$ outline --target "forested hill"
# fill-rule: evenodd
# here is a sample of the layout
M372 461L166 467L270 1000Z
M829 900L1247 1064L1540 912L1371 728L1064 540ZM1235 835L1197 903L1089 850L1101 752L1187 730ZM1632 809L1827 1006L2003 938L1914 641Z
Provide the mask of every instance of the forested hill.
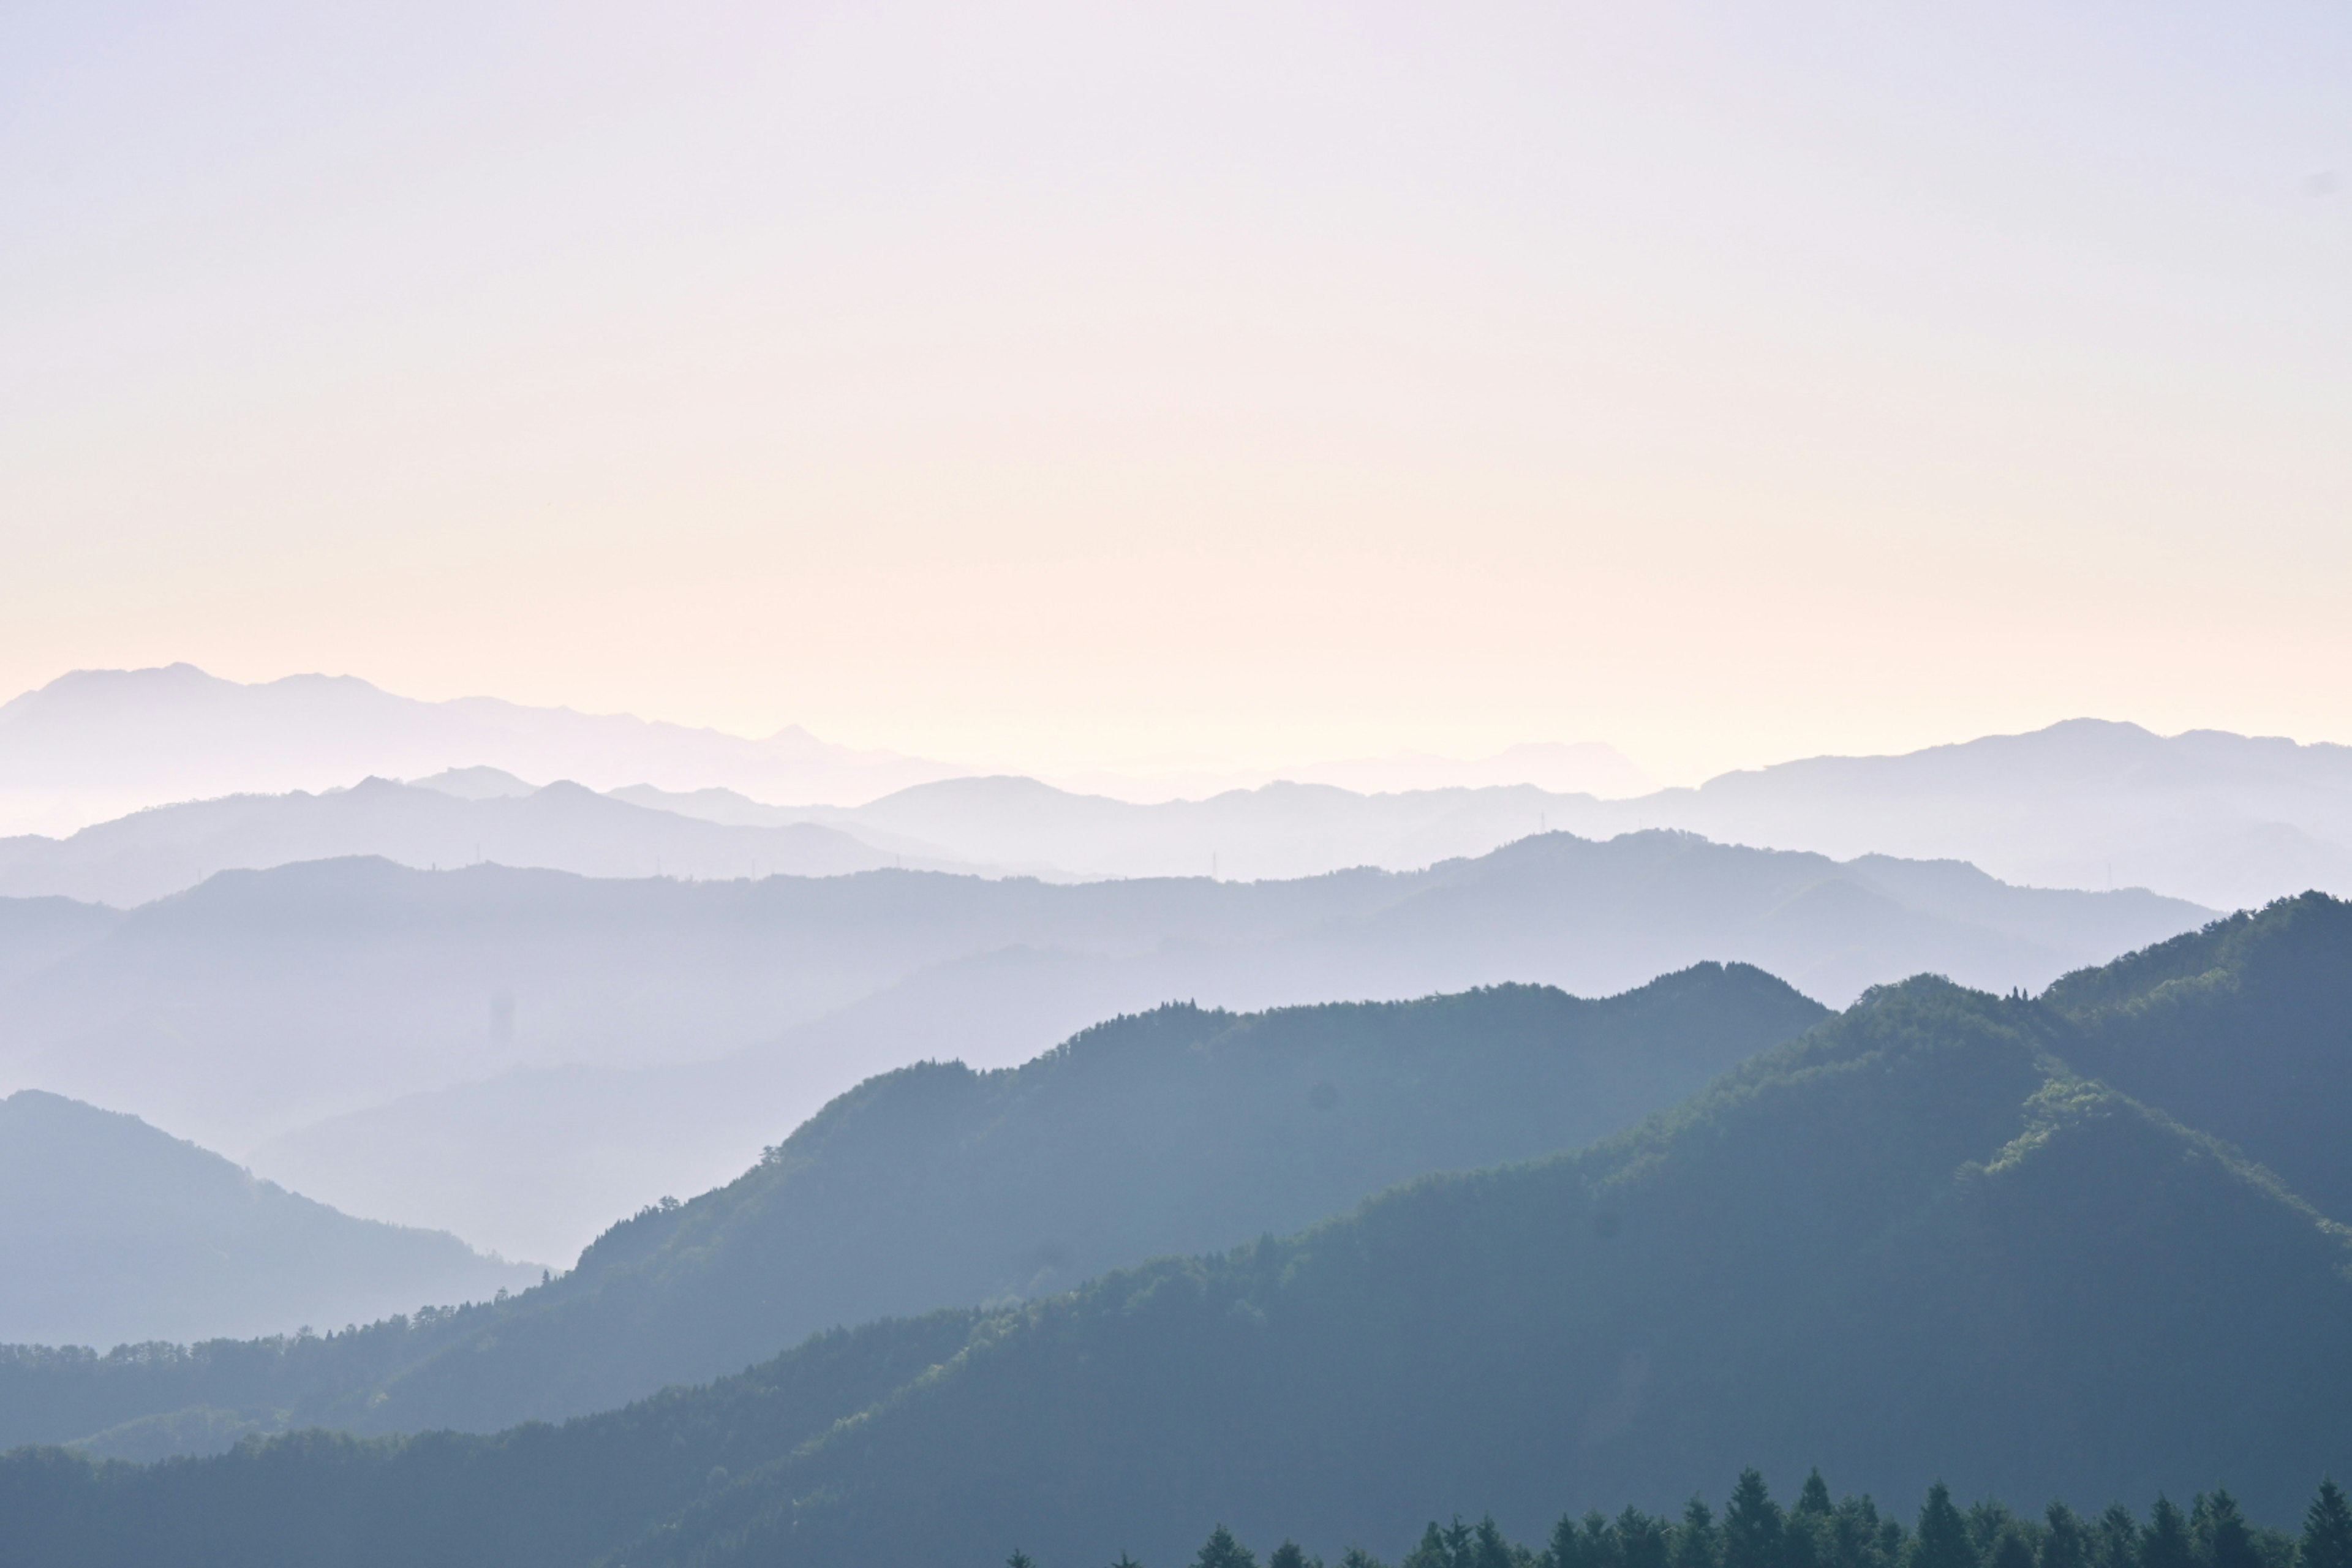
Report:
M2083 1027L2069 1059L2119 1088L2242 1147L2332 1215L2352 1222L2352 905L2315 893L2278 903L2260 914L2238 914L2103 967L2065 976L2045 996Z
M1563 1508L1673 1500L1749 1461L1785 1477L1814 1465L1878 1496L1916 1496L1938 1474L1960 1495L2057 1496L2082 1505L2230 1485L2261 1522L2297 1519L2320 1470L2352 1458L2352 1249L2346 1232L2233 1149L2074 1069L2087 1030L2054 1004L1994 997L1925 978L1884 989L1674 1110L1591 1150L1484 1173L1425 1177L1300 1236L1109 1274L1071 1293L974 1319L910 1320L821 1338L751 1373L557 1427L376 1443L310 1435L146 1470L26 1453L0 1465L0 1496L33 1563L664 1564L984 1564L1019 1542L1041 1565L1184 1562L1215 1524L1334 1555L1349 1542L1412 1540L1429 1517L1489 1510L1510 1535L1538 1537ZM2255 992L2352 959L2339 938L2308 943L2313 902L2269 910L2239 935L2242 985ZM2245 1074L2269 1071L2262 1039L2207 1038Z
M110 1343L293 1331L307 1323L338 1324L430 1300L483 1300L541 1279L541 1269L479 1255L454 1237L354 1217L259 1180L231 1162L131 1118L33 1089L0 1098L0 1340L30 1341L93 1333Z
M122 1438L125 1452L291 1418L379 1432L452 1426L475 1430L615 1405L672 1383L698 1382L764 1359L819 1330L878 1317L1045 1295L1158 1254L1205 1251L1314 1223L1400 1181L1575 1148L1625 1128L1828 1015L1760 970L1706 963L1607 1000L1581 1000L1547 987L1507 986L1411 1003L1325 1005L1242 1016L1178 1005L1096 1026L1022 1068L977 1073L958 1063L929 1063L883 1075L837 1100L733 1184L673 1208L655 1208L612 1228L568 1276L496 1308L261 1354L221 1350L122 1363L1 1366L0 1442L79 1438L142 1415L202 1411Z

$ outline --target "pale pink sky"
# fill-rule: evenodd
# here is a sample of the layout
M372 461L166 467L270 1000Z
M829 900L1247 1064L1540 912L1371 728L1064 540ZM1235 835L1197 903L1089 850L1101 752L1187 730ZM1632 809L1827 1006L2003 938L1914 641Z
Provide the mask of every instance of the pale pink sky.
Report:
M792 721L844 742L1048 770L1174 758L1272 763L1414 747L1472 755L1528 739L1606 739L1670 780L1810 752L1895 750L2081 714L2352 741L2352 25L2337 6L1986 5L1944 20L1857 5L415 5L342 15L299 4L40 4L0 14L0 696L75 668L190 660L237 679L328 669L428 698L478 692L764 731Z

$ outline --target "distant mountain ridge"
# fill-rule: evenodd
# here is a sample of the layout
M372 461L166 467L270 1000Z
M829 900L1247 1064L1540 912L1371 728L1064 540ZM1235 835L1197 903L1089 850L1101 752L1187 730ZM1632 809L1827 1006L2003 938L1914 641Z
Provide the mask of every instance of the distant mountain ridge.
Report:
M1485 851L1547 826L1600 838L1648 828L1681 828L1721 842L1832 855L1966 861L2015 884L2082 889L2146 887L2215 908L2252 907L2312 888L2352 895L2352 747L2199 731L2166 738L2132 724L2077 719L2025 735L1994 736L1896 756L1811 758L1722 775L1703 784L1608 800L1519 785L1363 795L1324 784L1281 784L1152 805L1071 793L1026 778L969 776L908 788L855 808L811 808L771 816L895 833L969 862L1085 875L1200 874L1214 863L1225 876L1291 878L1358 863L1400 868ZM755 803L645 794L631 798L715 820L745 820Z
M1668 790L1631 803L1603 803L1566 824L1586 832L1633 820L1685 828L1727 841L1814 850L1841 858L1873 852L1915 858L1962 858L2008 880L2048 887L2147 886L2218 908L2253 907L2313 888L2352 896L2352 746L2194 731L2165 738L2137 725L2082 718L2021 735L1991 736L1896 756L1813 758L1721 775L1693 790Z
M477 1255L453 1237L357 1219L253 1177L229 1162L123 1115L29 1089L0 1100L0 1341L98 1344L289 1332L312 1323L332 1328L437 1301L482 1298L537 1282L539 1269Z
M219 869L258 869L356 855L376 855L419 869L488 862L603 877L740 879L775 875L829 876L904 863L908 857L811 821L772 826L725 826L611 798L570 782L468 799L446 790L371 777L348 789L287 795L241 795L160 806L83 829L63 840L35 837L0 838L0 896L61 896L127 909L184 890ZM918 866L941 862L916 856Z
M477 697L433 703L393 695L352 676L298 675L252 686L221 679L184 663L156 669L75 671L0 705L0 816L52 835L147 806L241 793L328 789L365 776L412 777L484 763L539 782L568 777L602 789L643 781L687 789L722 784L781 800L857 801L962 771L948 764L826 744L794 726L758 741L624 715L593 715Z
M246 1157L277 1180L354 1211L453 1231L514 1255L568 1258L614 1212L721 1181L832 1097L874 1073L930 1057L992 1067L1022 1061L1094 1020L1180 998L1246 1011L1344 996L1385 1001L1519 980L1606 995L1710 958L1756 963L1827 1003L1925 968L1993 989L2043 985L2062 973L2201 925L2210 912L2144 893L2055 892L2006 887L1965 867L1833 862L1650 832L1598 844L1557 833L1411 874L1360 870L1291 881L1236 883L1197 879L1055 884L893 870L755 881L605 880L480 865L436 874L353 859L228 874L131 913L59 963L0 990L0 1086L44 1088L143 1114Z
M310 1433L176 1467L102 1468L40 1451L0 1460L0 1492L13 1526L57 1565L322 1561L537 1568L591 1562L648 1568L989 1562L1016 1542L1044 1563L1181 1562L1215 1522L1334 1555L1350 1540L1410 1540L1433 1513L1490 1510L1510 1535L1537 1536L1563 1508L1681 1497L1743 1462L1784 1478L1818 1466L1879 1497L1915 1495L1938 1475L1959 1495L2058 1496L2080 1506L2229 1483L2256 1521L2287 1521L2352 1442L2352 1233L2234 1146L2081 1071L2072 1058L2107 1028L2124 1052L2204 1053L2277 1107L2298 1094L2302 1053L2169 1014L2167 986L2239 993L2252 1016L2291 1018L2330 993L2352 956L2352 918L2315 894L2032 998L1998 998L1925 977L1888 987L1632 1131L1578 1153L1410 1183L1303 1234L1108 1274L1075 1291L999 1312L944 1312L823 1335L745 1373L565 1425L371 1444Z
M656 1206L608 1229L569 1274L454 1334L438 1322L416 1332L405 1363L383 1371L383 1331L344 1344L342 1365L313 1364L295 1417L369 1430L490 1429L527 1418L562 1418L738 1369L837 1323L1052 1293L1109 1268L1299 1227L1402 1179L1572 1148L1617 1131L1821 1019L1825 1011L1760 971L1708 964L1601 1001L1514 986L1409 1003L1331 1005L1238 1016L1176 1005L1094 1026L1023 1067L977 1074L959 1063L925 1063L870 1079L826 1106L739 1178L683 1205ZM250 1387L212 1393L222 1422L264 1400ZM0 1443L77 1434L0 1426Z
M1522 746L1477 765L1412 757L1293 769L1290 780L1139 805L1108 774L1096 795L943 763L830 746L792 728L759 742L675 725L473 699L434 704L396 697L353 679L303 676L245 687L183 665L141 671L79 671L0 706L0 819L52 837L145 807L230 795L340 788L369 775L427 780L463 796L493 773L540 784L570 779L645 806L733 826L827 826L914 861L1064 878L1198 875L1283 879L1365 865L1402 870L1482 853L1549 827L1597 837L1674 826L1724 842L1831 855L1964 860L2020 884L2100 889L2142 886L2214 908L2252 907L2310 888L2352 894L2352 747L2197 730L2165 738L2134 724L2085 718L1891 756L1821 756L1722 774L1696 787L1639 792L1639 772L1603 746ZM1509 779L1587 779L1593 795Z

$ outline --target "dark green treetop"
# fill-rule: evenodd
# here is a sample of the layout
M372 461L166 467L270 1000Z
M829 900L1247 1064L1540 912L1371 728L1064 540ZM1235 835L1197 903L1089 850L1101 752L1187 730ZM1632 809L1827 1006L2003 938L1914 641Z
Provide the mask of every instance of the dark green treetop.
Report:
M2352 1568L2352 1510L2340 1489L2331 1479L2323 1480L2305 1517L2301 1546L2301 1568Z
M1948 1486L1940 1479L1932 1484L1921 1509L1909 1568L1979 1568L1979 1558L1963 1516L1952 1501Z

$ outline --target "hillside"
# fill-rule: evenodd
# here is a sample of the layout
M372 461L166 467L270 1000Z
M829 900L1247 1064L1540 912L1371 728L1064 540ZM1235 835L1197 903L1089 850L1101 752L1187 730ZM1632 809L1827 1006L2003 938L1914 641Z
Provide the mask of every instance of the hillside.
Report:
M1630 1497L1668 1500L1748 1459L1784 1475L1818 1464L1862 1489L1900 1495L1941 1474L1966 1497L1994 1490L2098 1500L2227 1478L2260 1513L2282 1517L2352 1439L2347 1236L2219 1144L2071 1073L2050 1053L2068 1034L2042 1011L1919 981L1877 997L1674 1114L1591 1154L1409 1188L1298 1240L1118 1275L991 1326L954 1364L765 1474L734 1482L692 1511L682 1533L642 1536L626 1561L926 1563L1015 1539L1048 1561L1173 1557L1215 1522L1335 1549L1351 1531L1395 1537L1458 1500L1535 1534L1550 1510Z
M2058 1009L1920 980L1882 991L1668 1113L1586 1152L1410 1184L1300 1236L1108 1275L1074 1292L976 1320L904 1320L818 1339L750 1373L561 1426L371 1446L309 1436L174 1468L100 1471L31 1453L0 1465L0 1491L25 1538L70 1543L41 1563L930 1563L995 1561L1016 1541L1043 1563L1182 1562L1218 1521L1259 1542L1291 1536L1333 1556L1346 1541L1412 1539L1429 1516L1490 1509L1509 1534L1538 1538L1559 1510L1635 1500L1661 1508L1750 1461L1786 1477L1817 1465L1859 1490L1915 1497L1939 1474L1961 1495L2062 1496L2082 1505L2230 1483L2259 1521L2295 1518L2319 1470L2352 1448L2352 1290L2347 1235L2231 1150L2066 1066L2077 1031Z
M423 1303L483 1298L537 1281L539 1270L480 1257L452 1237L357 1219L254 1178L227 1161L131 1118L44 1093L25 1090L0 1103L0 1341L100 1345L255 1334L365 1321Z
M1871 984L1927 969L1992 990L2028 986L2201 924L2206 911L2144 893L2087 894L2007 887L1961 866L1848 865L1654 832L1598 844L1556 833L1411 874L1361 870L1288 882L1238 883L1202 878L1069 885L887 870L839 878L710 881L595 879L481 865L431 874L360 859L228 874L133 912L101 940L0 992L0 1085L42 1088L135 1112L247 1157L265 1174L344 1208L460 1234L515 1256L569 1258L617 1212L722 1183L834 1096L877 1072L934 1057L988 1068L1024 1061L1095 1020L1181 998L1242 1011L1345 997L1391 1000L1519 981L1606 995L1704 960L1755 963L1833 1005Z
M58 898L21 899L0 897L0 988L62 963L110 933L123 919L121 910Z
M316 1367L300 1416L367 1430L488 1429L526 1418L570 1415L739 1369L828 1327L896 1314L1033 1298L1159 1254L1207 1250L1314 1222L1398 1181L1572 1148L1622 1129L1818 1020L1823 1010L1759 971L1706 965L1601 1002L1518 986L1406 1004L1331 1005L1242 1016L1176 1005L1094 1027L1024 1067L981 1074L954 1062L902 1068L845 1094L726 1188L614 1226L564 1278L520 1295L464 1333L419 1331L414 1363L388 1371ZM235 1412L286 1397L277 1385L207 1393ZM71 1425L0 1432L0 1440L87 1436ZM346 1355L382 1358L381 1336ZM177 1372L158 1380L167 1400L183 1387Z
M2070 1058L2137 1097L2237 1143L2332 1215L2352 1218L2352 904L2311 893L2253 914L2242 913L2104 967L2065 976L2045 996L2081 1026Z

